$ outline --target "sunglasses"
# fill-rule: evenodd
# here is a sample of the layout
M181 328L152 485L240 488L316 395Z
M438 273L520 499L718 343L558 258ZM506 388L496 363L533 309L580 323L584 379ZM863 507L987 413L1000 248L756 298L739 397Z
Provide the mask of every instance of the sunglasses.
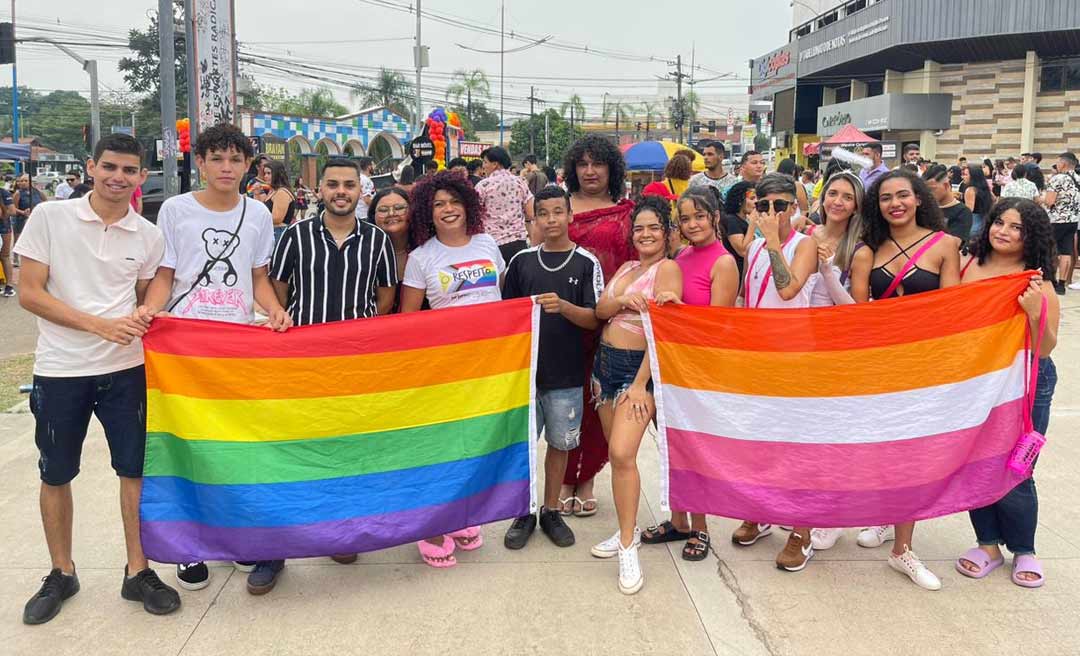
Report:
M771 200L771 206L776 213L783 213L793 204L792 202L780 199ZM767 213L770 209L770 201L767 199L761 199L756 201L754 207L760 213Z

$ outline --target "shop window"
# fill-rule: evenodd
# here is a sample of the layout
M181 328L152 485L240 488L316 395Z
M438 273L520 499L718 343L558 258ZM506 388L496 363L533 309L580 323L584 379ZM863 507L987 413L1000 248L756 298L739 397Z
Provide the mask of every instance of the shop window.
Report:
M857 0L853 2L849 2L845 7L845 15L848 16L863 9L867 6L867 0Z
M879 79L875 80L867 81L867 97L879 96L884 93L884 79Z
M820 29L826 27L826 26L835 22L839 19L838 11L835 10L821 17L817 22L817 27Z
M796 38L800 38L807 35L811 33L812 29L812 25L810 22L799 27L796 31Z
M1080 90L1080 61L1074 62L1070 61L1062 64L1044 65L1040 73L1041 91L1048 92Z
M851 97L851 89L850 85L849 85L835 89L835 103L842 103L850 101Z

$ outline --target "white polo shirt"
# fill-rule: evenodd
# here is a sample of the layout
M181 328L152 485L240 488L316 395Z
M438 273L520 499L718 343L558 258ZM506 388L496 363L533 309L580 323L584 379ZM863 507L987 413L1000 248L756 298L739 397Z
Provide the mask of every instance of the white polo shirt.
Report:
M91 193L81 198L41 203L34 209L14 250L19 255L50 266L45 291L70 307L98 317L115 318L131 314L136 306L135 281L153 279L164 253L164 239L160 230L129 207L127 216L107 227L90 205ZM144 363L141 339L126 346L106 341L91 333L65 327L38 317L39 331L34 374L49 377L74 377L106 374L138 366Z

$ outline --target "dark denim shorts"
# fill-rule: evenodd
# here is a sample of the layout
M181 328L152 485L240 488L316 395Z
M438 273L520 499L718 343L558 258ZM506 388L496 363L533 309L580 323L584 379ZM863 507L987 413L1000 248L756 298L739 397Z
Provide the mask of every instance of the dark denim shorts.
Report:
M29 408L36 418L35 441L39 451L40 479L47 484L57 486L69 483L79 473L82 449L91 415L96 415L103 426L110 451L112 467L120 477L137 478L142 477L146 438L146 386L144 365L103 375L65 378L34 376Z
M609 401L615 401L632 385L646 353L640 350L620 349L601 342L594 359L592 374L593 394L593 403L598 406ZM647 384L647 391L653 392L653 384L651 378Z

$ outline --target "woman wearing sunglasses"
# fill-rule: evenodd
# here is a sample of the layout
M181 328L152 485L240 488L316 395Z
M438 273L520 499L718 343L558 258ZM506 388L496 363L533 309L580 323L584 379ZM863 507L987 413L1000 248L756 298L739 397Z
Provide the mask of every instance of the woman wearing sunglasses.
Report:
M863 239L868 248L856 251L852 272L852 297L860 303L926 292L958 284L960 276L959 241L946 233L943 215L926 182L908 171L898 170L886 173L877 180L867 195ZM910 549L915 522L906 522L893 526L876 526L863 529L856 539L860 546L872 548L891 540L895 541L888 562L893 569L906 575L917 585L928 590L940 590L941 582Z
M756 187L756 199L748 233L756 227L763 236L756 239L747 248L743 294L746 308L798 309L811 307L811 277L818 269L818 250L816 240L792 228L791 218L796 208L796 180L788 175L773 173L763 177ZM777 557L777 567L787 571L798 571L804 568L812 554L810 527L797 527L792 532L783 550ZM743 522L732 535L732 542L739 546L750 546L773 531L771 524L748 520Z

